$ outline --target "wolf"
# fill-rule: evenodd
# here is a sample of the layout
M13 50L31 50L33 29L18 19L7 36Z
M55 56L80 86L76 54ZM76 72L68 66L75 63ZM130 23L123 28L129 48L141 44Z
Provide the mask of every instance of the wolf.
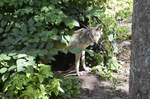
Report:
M82 28L78 30L75 31L71 38L72 38L67 47L67 49L69 49L70 50L75 48L82 49L81 51L80 53L75 54L75 66L76 72L78 76L83 75L83 73L79 71L80 61L81 58L83 68L86 72L90 72L91 70L91 68L87 67L85 63L85 50L82 50L85 49L88 47L88 46L93 44L94 43L98 43L98 42L101 37L103 33L102 31L102 27L98 26L100 27L90 27Z

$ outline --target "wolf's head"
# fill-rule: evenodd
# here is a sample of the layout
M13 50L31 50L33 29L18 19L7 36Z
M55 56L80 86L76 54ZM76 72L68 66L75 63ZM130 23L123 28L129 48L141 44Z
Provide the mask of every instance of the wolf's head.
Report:
M102 34L103 34L102 31L102 27L98 26L100 27L90 27L86 28L88 29L88 34L90 38L90 40L94 43L98 43L99 39L100 39Z

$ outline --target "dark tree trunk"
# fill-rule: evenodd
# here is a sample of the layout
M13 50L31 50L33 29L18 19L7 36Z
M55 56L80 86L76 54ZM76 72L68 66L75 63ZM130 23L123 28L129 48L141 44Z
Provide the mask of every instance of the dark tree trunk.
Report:
M133 13L133 18L132 33L133 31L132 38L131 55L131 61L130 78L129 99L150 99L150 0L134 0Z

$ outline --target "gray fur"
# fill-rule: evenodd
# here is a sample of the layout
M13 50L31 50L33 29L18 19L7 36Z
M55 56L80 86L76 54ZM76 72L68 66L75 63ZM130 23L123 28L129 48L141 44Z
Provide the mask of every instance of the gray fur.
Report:
M102 33L102 29L100 28L93 27L89 27L87 28L83 28L76 31L74 33L72 36L72 38L67 48L68 49L70 50L74 48L84 49L86 48L93 43L98 43L98 41L101 37ZM86 67L85 62L85 51L82 51L82 52L75 55L76 56L75 60L76 72L78 76L82 74L79 72L80 58L82 59L82 63L83 67L85 70L85 71L89 72L91 69L88 67Z

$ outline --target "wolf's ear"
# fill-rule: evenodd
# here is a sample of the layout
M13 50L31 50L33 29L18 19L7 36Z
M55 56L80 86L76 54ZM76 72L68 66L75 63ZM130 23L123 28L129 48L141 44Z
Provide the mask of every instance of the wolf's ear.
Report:
M89 31L91 31L91 27L89 25L85 28Z

